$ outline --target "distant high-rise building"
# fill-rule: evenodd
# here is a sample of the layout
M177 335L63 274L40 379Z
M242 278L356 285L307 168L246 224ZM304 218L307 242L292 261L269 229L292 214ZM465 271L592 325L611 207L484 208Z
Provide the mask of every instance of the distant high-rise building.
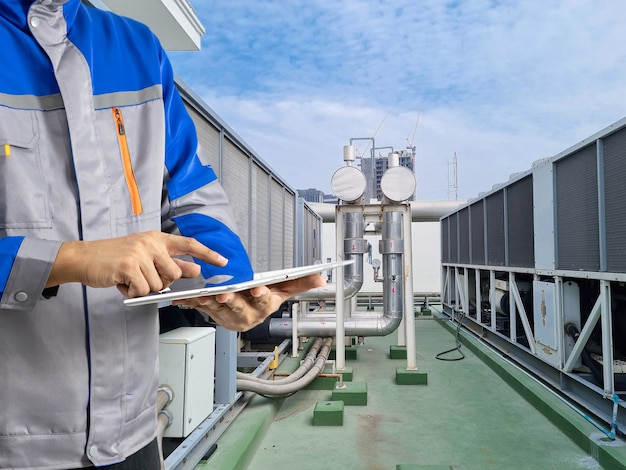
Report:
M325 194L324 196L324 200L323 202L327 204L338 204L338 197L333 194Z
M372 158L361 157L361 171L365 174L367 183L365 195L365 200L368 201L375 199L381 201L383 200L383 194L380 185L382 176L388 168L388 156L380 156L374 158L374 165L372 165ZM413 148L407 149L395 152L399 154L399 165L411 170L415 175L415 152ZM408 199L415 200L415 193Z
M300 189L296 190L299 196L303 198L306 202L320 203L324 203L324 195L323 191L312 188L302 190Z

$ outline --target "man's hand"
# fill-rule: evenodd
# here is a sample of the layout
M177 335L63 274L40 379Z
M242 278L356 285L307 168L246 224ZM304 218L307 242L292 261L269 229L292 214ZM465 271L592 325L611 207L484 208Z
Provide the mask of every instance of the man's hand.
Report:
M194 308L205 313L222 326L230 330L239 331L245 331L261 323L270 315L277 310L284 301L297 294L315 288L324 286L327 282L319 273L308 276L267 286L256 287L246 291L174 301L174 305L183 305Z
M216 266L224 266L228 262L225 258L194 239L154 231L133 234L123 237L93 241L74 241L62 243L46 286L49 287L69 282L79 282L92 287L109 287L116 286L127 297L135 297L162 290L180 278L193 278L200 274L200 265L173 257L189 255Z

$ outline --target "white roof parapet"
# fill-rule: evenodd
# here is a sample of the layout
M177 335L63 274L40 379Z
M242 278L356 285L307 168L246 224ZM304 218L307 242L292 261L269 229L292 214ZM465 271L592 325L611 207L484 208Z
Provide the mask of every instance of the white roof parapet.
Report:
M166 50L200 50L201 44L201 37L205 31L190 2L185 0L101 0L110 10L120 15L135 19L149 26L159 39Z

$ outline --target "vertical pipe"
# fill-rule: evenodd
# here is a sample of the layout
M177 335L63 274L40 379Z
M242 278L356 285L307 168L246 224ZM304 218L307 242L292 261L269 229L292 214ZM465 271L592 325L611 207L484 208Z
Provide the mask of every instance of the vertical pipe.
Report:
M406 346L406 327L407 329L405 318L403 317L397 330L397 345L400 346Z
M606 280L600 280L601 321L602 339L603 371L603 386L605 393L611 395L615 393L613 363L613 342L611 312L611 291L610 282Z
M482 325L482 304L480 284L480 269L475 269L475 301L476 319L479 325Z
M403 310L404 275L403 262L402 258L404 250L402 237L402 213L398 212L384 211L383 216L381 250L383 260L382 264L383 272L383 297L384 311L392 314L396 314L401 317Z
M336 369L342 371L346 369L345 360L345 336L344 313L344 269L339 267L336 271L336 281L337 287L335 295L336 319L335 354L335 359ZM336 209L336 250L337 262L344 259L343 243L344 239L344 217L341 210L342 206L337 204Z
M300 303L296 302L292 305L292 326L293 324L292 331L292 358L298 357L299 342L298 333L298 323L299 309Z
M495 278L495 273L492 269L489 272L489 299L490 303L491 323L491 328L493 331L497 331L496 312L496 302L495 283L496 279Z
M517 316L517 309L513 294L514 285L516 281L514 272L509 272L509 284L508 288L509 302L509 328L510 332L509 336L512 343L517 343L517 324L516 320Z
M406 332L407 370L417 370L416 359L415 319L414 316L413 291L413 276L412 247L411 218L410 209L410 205L405 205L403 215L403 232L402 234L404 242L404 270L405 274L404 295L405 302L404 315Z

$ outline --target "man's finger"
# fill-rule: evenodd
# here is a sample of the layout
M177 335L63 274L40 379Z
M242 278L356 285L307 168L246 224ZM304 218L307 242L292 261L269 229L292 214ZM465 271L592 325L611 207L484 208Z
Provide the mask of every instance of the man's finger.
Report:
M192 278L196 277L200 274L201 270L200 266L194 262L188 261L183 260L178 258L173 258L174 262L177 264L181 271L181 278Z
M168 244L168 251L172 256L189 255L213 265L218 266L224 266L229 262L226 258L220 254L210 249L193 238L173 235L169 235Z

